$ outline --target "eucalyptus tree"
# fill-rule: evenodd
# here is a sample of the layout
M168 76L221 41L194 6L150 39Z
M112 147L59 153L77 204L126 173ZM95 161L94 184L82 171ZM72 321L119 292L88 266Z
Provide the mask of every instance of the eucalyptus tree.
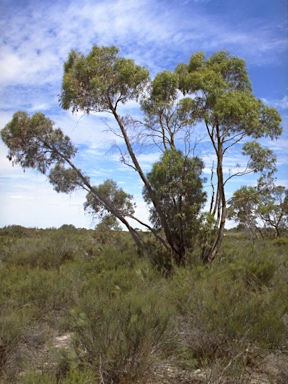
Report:
M131 199L128 193L121 207L98 188L93 187L85 173L76 167L72 161L77 151L67 136L59 128L55 129L52 121L40 113L30 116L24 112L18 112L1 132L2 138L9 149L8 157L25 168L30 167L48 175L56 191L68 193L77 188L84 188L88 193L87 207L98 210L101 205L104 212L117 218L129 231L139 247L146 248L139 232L132 227L129 218L145 226L169 250L177 263L185 258L185 247L180 235L175 236L175 224L183 212L172 204L177 219L172 220L165 209L162 197L157 190L154 175L159 164L156 163L150 174L146 175L140 163L137 149L144 140L154 144L163 154L160 162L164 162L169 153L175 161L179 148L183 153L178 160L180 165L184 158L187 164L193 163L192 173L199 182L199 172L204 165L194 158L195 143L204 135L201 131L195 140L195 123L203 123L217 158L216 170L217 182L212 184L213 191L210 212L216 218L217 226L216 237L209 242L203 251L202 258L204 262L213 261L221 244L227 211L226 207L225 186L231 177L257 171L263 172L268 169L271 174L275 169L275 158L272 152L260 146L256 141L244 144L243 153L250 157L246 170L228 176L225 181L223 171L224 157L231 148L247 137L257 139L263 137L277 138L281 131L280 123L281 118L275 109L267 107L252 94L250 82L243 60L231 56L226 52L218 52L205 61L204 53L197 53L191 56L189 64L179 64L174 72L164 71L160 73L150 82L148 69L138 65L132 60L120 56L117 47L95 47L86 55L72 49L65 64L61 95L59 101L62 108L74 112L81 111L85 113L108 113L114 120L115 124L111 129L116 135L121 137L125 146L125 151L119 147L121 160L136 171L143 184L145 197L153 217L157 214L156 227L162 229L161 234L153 227L135 217L130 205ZM142 120L121 114L121 105L131 101L139 102L143 115ZM195 219L202 203L204 196L197 192L191 194L195 197L195 212L190 216L186 210L185 214L191 221ZM179 201L190 201L186 191L177 194ZM191 180L185 180L185 188L195 188L191 175ZM194 225L186 220L185 226L190 229ZM169 188L162 186L166 199ZM167 177L172 179L175 174L174 169ZM179 231L183 230L183 225L178 226ZM202 183L198 183L198 187L202 188ZM179 184L184 181L180 177ZM171 193L176 191L173 186Z
M259 217L264 223L266 227L275 229L275 236L280 237L283 231L287 230L288 226L288 190L284 186L280 186L272 185L272 187L262 190L261 191L258 205L257 209L257 213Z
M186 151L195 151L195 142L200 141L206 131L216 158L216 163L211 170L211 197L208 221L211 225L211 217L214 217L214 229L207 233L208 238L203 244L202 258L204 263L212 261L216 257L223 239L227 210L225 190L227 182L234 177L259 172L266 177L270 177L276 169L276 158L270 149L263 147L255 140L264 137L277 138L282 132L280 114L273 108L269 108L254 96L244 60L231 56L227 51L219 51L206 60L204 53L198 52L192 55L188 64L182 63L176 67L175 72L163 71L157 75L151 84L150 94L142 102L142 109L145 114L144 123L148 133L162 150L175 149L180 140ZM239 149L239 144L243 144L241 153L249 157L246 166L240 170L238 166L234 172L225 177L224 171L225 157L231 152ZM198 122L198 127L205 127L200 131L194 127ZM245 141L249 138L255 139L250 142ZM183 93L183 97L179 97L179 91Z
M178 65L175 71L178 75L179 87L183 94L192 98L194 105L192 113L192 117L203 124L212 145L216 158L215 171L212 167L211 175L212 195L210 207L210 212L216 219L216 235L203 251L202 256L204 262L210 262L215 258L222 242L227 211L225 188L227 183L232 177L245 175L249 173L260 172L270 177L276 169L276 158L271 150L262 147L256 140L265 137L276 140L282 132L281 118L276 109L267 106L253 95L245 61L237 57L233 57L226 51L219 51L206 60L204 53L198 52L192 55L188 64L182 63ZM223 169L225 158L240 143L244 143L242 150L243 155L247 155L249 159L246 166L241 170L237 169L226 177ZM214 171L216 175L216 186L213 181ZM255 139L250 142L244 142L248 138Z
M135 169L143 182L151 201L159 215L165 236L161 236L149 225L134 217L130 202L130 196L126 195L120 206L115 198L111 198L111 192L107 195L103 188L94 187L85 173L76 167L73 161L77 151L68 136L64 135L60 128L55 129L52 121L40 113L30 116L25 112L17 112L1 133L2 139L9 149L9 158L24 168L34 168L44 174L49 174L49 179L57 192L69 193L78 188L84 188L88 193L85 207L91 209L103 215L108 212L122 222L126 227L139 247L145 250L145 245L138 230L132 227L128 219L132 218L153 232L156 238L164 244L166 248L172 250L172 258L181 260L183 250L177 243L164 213L154 191L141 167L135 152L134 146L129 134L136 123L129 116L121 116L118 110L120 105L132 100L137 100L146 92L149 79L149 74L146 69L135 64L133 60L120 57L116 47L100 47L95 46L87 56L72 50L64 66L64 73L60 105L65 109L70 109L74 112L80 110L88 114L92 112L101 112L110 113L114 118L118 127L116 134L121 136L126 146L129 159L129 165Z
M117 47L106 47L100 48L95 46L87 56L72 50L64 67L64 74L60 104L65 109L80 110L87 113L96 112L106 112L113 116L117 124L117 130L113 128L114 132L123 139L126 147L127 154L121 153L121 158L123 162L133 168L138 174L143 183L146 193L158 214L164 233L164 239L148 225L133 217L139 223L145 226L168 248L172 250L173 256L177 262L183 259L185 251L175 239L169 221L164 212L156 193L144 172L138 159L134 143L134 134L137 129L142 133L137 136L136 148L140 140L148 136L154 140L157 136L157 131L151 133L146 129L147 134L143 133L148 123L141 124L130 116L121 116L118 106L130 100L138 101L140 97L144 98L148 91L147 85L149 80L148 71L144 68L136 65L132 60L119 57ZM156 107L162 106L169 110L174 107L175 98L176 76L167 73L167 77L160 74L151 84L151 97L143 100L143 109L149 116L148 110L156 99ZM177 113L173 120L173 127L167 136L161 131L160 140L166 145L167 137L170 141L169 147L175 149L173 135L184 125L191 125L191 121L187 121L187 107L183 107L182 101L176 107Z
M273 228L275 231L275 236L280 237L282 232L288 228L288 190L283 186L276 186L273 179L267 180L264 182L260 178L256 187L248 186L250 187L244 186L235 191L232 198L229 200L228 209L228 217L234 220L238 223L244 225L251 234L253 239L257 237L257 233L261 226L265 228Z
M259 202L260 197L259 192L256 187L248 186L243 186L235 191L231 199L229 200L228 205L227 217L232 220L244 227L248 231L250 235L253 240L258 237L259 230L259 218L257 214L257 209Z
M41 113L37 113L30 117L26 112L17 112L1 132L2 141L9 147L8 159L15 164L19 164L23 169L32 168L43 174L48 174L50 183L54 186L54 189L58 192L70 193L79 188L86 190L88 194L86 205L86 209L90 204L92 194L100 206L94 203L95 209L99 209L102 214L105 210L118 219L127 229L136 243L141 249L144 246L143 241L136 230L130 225L124 213L127 209L131 214L132 210L130 199L130 195L125 195L121 203L101 192L104 188L96 188L92 186L89 178L81 170L77 168L72 161L78 151L66 134L65 136L60 128L54 128L54 123L48 118Z

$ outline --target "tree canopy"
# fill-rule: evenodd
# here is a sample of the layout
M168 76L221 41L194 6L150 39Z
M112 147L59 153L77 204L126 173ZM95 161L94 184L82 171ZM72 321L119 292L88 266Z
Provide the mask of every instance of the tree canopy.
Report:
M256 238L259 234L263 236L262 229L271 228L275 231L275 236L280 237L284 230L287 230L288 226L288 190L283 186L276 186L273 179L264 180L260 178L256 187L249 186L251 187L244 186L235 191L229 203L228 213L228 217L233 219L238 223L244 226L250 233L252 238Z
M270 150L263 148L256 142L244 144L243 154L250 156L246 169L231 174L225 179L223 169L225 155L234 146L249 137L256 139L263 137L275 139L282 133L281 118L276 109L266 106L252 94L252 89L244 60L230 55L227 51L219 51L206 60L202 51L192 55L188 64L179 64L175 71L179 76L179 87L183 94L194 95L193 99L195 103L192 114L199 121L203 122L217 159L216 170L216 185L213 184L214 171L211 176L212 192L212 198L210 206L210 212L217 220L218 234L215 241L212 237L210 245L203 250L202 257L204 261L210 261L214 259L218 252L222 241L227 213L225 190L226 183L234 176L240 176L252 172L270 172L270 176L276 170L276 160L272 155Z
M147 174L147 178L152 188L157 200L159 206L168 224L175 243L179 248L188 249L193 249L200 220L199 214L206 200L206 194L203 190L202 185L203 181L201 178L202 169L204 165L202 161L197 157L191 158L183 156L182 152L172 149L164 152L160 160L154 164L151 171ZM158 230L162 228L161 219L158 212L152 202L146 187L144 187L143 192L144 200L149 204L150 220L154 227ZM183 260L178 261L183 263Z
M116 182L108 178L103 184L93 187L100 195L105 197L123 216L132 216L134 213L134 205L132 201L133 197L132 195L126 193L123 189L118 187ZM107 207L103 206L99 200L95 198L94 194L90 190L86 197L86 201L84 204L84 209L91 214L101 219L101 221L109 222L111 226L115 224L116 217L111 214Z

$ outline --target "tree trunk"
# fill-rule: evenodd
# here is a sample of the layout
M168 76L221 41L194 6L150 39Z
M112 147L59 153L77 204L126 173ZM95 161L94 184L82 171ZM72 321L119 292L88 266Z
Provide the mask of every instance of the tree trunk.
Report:
M117 112L115 108L111 104L111 110L118 124L122 134L130 157L134 165L134 166L143 182L146 187L154 206L157 211L159 215L164 232L168 243L172 249L175 256L174 258L177 264L181 264L185 257L185 247L177 245L174 240L168 224L166 219L162 212L162 210L158 203L153 190L142 169L139 163L131 145L130 141L125 128L120 117Z
M219 136L218 137L217 150L214 146L217 157L217 179L218 183L217 188L217 198L215 202L218 206L216 212L214 208L213 213L217 215L218 225L219 225L216 238L214 242L211 246L205 248L202 253L202 260L204 264L212 262L215 258L221 246L224 235L225 224L227 212L225 193L224 189L223 166L223 152L222 143Z

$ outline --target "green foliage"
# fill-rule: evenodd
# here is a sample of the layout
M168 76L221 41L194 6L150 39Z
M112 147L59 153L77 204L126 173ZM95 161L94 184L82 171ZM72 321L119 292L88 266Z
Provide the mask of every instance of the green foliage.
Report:
M83 183L81 179L75 170L71 168L67 169L62 165L58 163L55 167L50 170L49 175L49 182L54 186L54 190L57 192L70 193L77 189L81 188L83 185Z
M230 266L229 270L229 274L231 274L231 278L237 280L241 280L246 286L248 290L250 288L256 290L265 287L267 287L274 276L277 267L274 263L268 260L266 261L261 260L253 261L243 261L243 259L240 263L236 263Z
M172 102L177 99L177 93L178 79L175 73L167 71L165 71L158 74L155 78L152 83L152 91L151 95L156 104L164 104Z
M235 90L242 91L251 90L251 86L248 74L245 68L245 60L235 57L231 57L228 51L219 51L205 61L205 54L202 52L197 52L191 55L190 60L188 65L181 63L176 69L176 73L178 73L182 86L180 89L185 92L195 91L204 87L205 91L216 92L225 87L232 91Z
M202 249L202 250L209 246L209 242L210 244L212 239L215 239L217 232L217 222L212 214L208 212L202 214L200 220L200 225L197 234L197 239Z
M1 132L1 137L3 141L9 148L8 159L13 161L15 164L19 164L23 169L28 168L35 168L40 172L45 174L52 164L56 162L63 163L64 158L69 159L73 158L77 151L70 141L69 137L63 134L62 130L53 128L54 123L49 119L45 117L42 113L36 113L31 117L25 112L18 112L13 115L11 122L7 124Z
M118 210L124 216L129 216L134 214L134 206L135 206L132 202L133 196L126 193L123 189L118 187L115 181L109 179L97 187L94 187L94 189ZM89 192L86 197L86 201L84 204L84 208L88 213L101 219L100 223L103 230L116 229L117 227L118 230L116 217L110 213L107 209L100 201L95 198L95 195Z
M222 382L220 378L225 368L225 378L235 382L236 378L240 378L245 371L247 364L253 365L253 359L264 353L278 348L283 343L285 336L285 327L282 319L287 310L287 303L283 301L283 297L288 293L282 275L280 279L278 274L279 260L272 258L271 248L260 247L259 252L249 250L250 245L244 246L243 241L239 241L243 248L236 251L235 239L231 239L234 244L222 260L214 263L213 270L206 267L198 267L190 271L182 269L175 274L172 287L173 295L177 301L179 316L178 328L181 333L181 351L182 365L187 366L192 362L197 367L209 367L215 382ZM282 254L281 267L282 272L284 267L285 254ZM222 253L227 248L224 241ZM283 288L283 293L279 294Z
M21 343L25 342L25 335L27 331L28 326L32 323L33 319L33 312L31 309L23 307L24 308L8 308L1 299L1 303L0 307L1 311L0 324L0 372L11 365L14 359L17 354L17 351ZM18 364L20 365L22 362L18 355Z
M244 143L247 138L278 137L282 131L280 114L273 108L267 107L253 95L244 60L232 56L226 51L217 52L208 59L201 51L192 55L188 64L179 64L174 73L167 71L158 74L148 87L149 75L146 69L135 64L133 60L120 57L118 47L95 47L86 55L72 50L65 64L60 104L65 110L112 113L118 128L113 132L124 140L127 152L121 152L122 161L136 170L144 186L144 198L148 204L154 228L147 226L155 239L131 227L126 219L134 214L133 199L111 180L93 188L88 177L71 162L77 151L67 136L40 112L30 116L25 112L17 112L1 132L2 139L9 149L8 159L24 168L32 168L47 174L56 191L68 193L80 187L88 192L85 208L99 215L102 220L94 235L64 225L59 231L51 230L46 235L16 226L1 231L0 298L0 344L1 380L11 383L37 381L39 376L29 358L40 348L47 347L47 337L54 333L73 332L73 345L66 346L70 353L63 353L52 373L46 372L42 363L43 381L79 382L93 380L122 384L144 381L155 374L155 365L173 365L177 369L208 366L218 377L216 382L221 382L224 374L229 378L241 378L247 366L259 355L280 350L286 341L283 317L287 316L288 307L282 298L287 296L287 248L283 239L277 243L255 240L254 247L241 237L227 239L222 247L226 216L225 185L230 178L252 172L262 172L260 198L255 200L251 188L242 188L232 199L230 214L242 223L249 218L252 228L260 217L268 228L275 228L278 237L287 224L287 191L281 187L262 188L275 170L276 159L270 149L262 148L258 142ZM218 161L215 167L217 182L213 182L214 164L211 177L212 199L208 215L199 216L206 197L202 190L201 173L204 165L200 159L188 157L193 150L191 138L194 122L203 122ZM134 151L135 137L140 145L146 138L164 152L146 177ZM244 142L243 153L249 156L247 170L232 172L225 181L223 169L224 156L240 142ZM118 115L118 104L140 99L144 118L143 122ZM152 263L148 264L137 253L120 231L113 231L117 219L124 224L140 249L145 251ZM193 263L196 233L203 246L202 258L204 263L213 260L219 252L220 258L211 269ZM179 137L187 150L184 154L176 148ZM45 329L49 328L38 337L35 328ZM177 100L178 89L187 97Z
M19 240L12 245L3 249L2 258L6 261L8 265L28 265L33 268L37 268L37 267L46 269L57 268L59 269L62 264L75 258L78 250L78 245L70 238L64 237L60 233L44 239Z
M72 50L67 60L64 64L64 76L62 86L62 92L60 101L61 105L64 109L69 109L71 106L73 111L82 110L88 113L92 111L102 111L109 110L116 107L119 102L124 103L129 100L138 99L147 82L149 74L146 69L135 64L133 60L122 58L118 56L119 50L116 46L106 47L102 47L94 46L89 54L85 57L82 53Z
M4 142L9 148L8 158L16 164L20 164L23 169L28 168L33 168L44 174L49 172L49 179L57 192L69 193L80 187L90 192L90 204L93 200L93 205L103 212L107 211L114 217L118 219L127 227L138 246L142 246L140 235L132 228L118 208L113 205L125 200L124 204L126 209L124 215L133 213L133 204L130 202L131 196L125 193L119 188L111 199L101 195L98 190L102 191L103 187L94 188L90 185L90 181L71 161L77 151L71 142L68 136L65 136L61 130L53 127L54 123L42 114L37 113L30 117L26 112L17 112L1 132L1 136ZM117 189L111 180L106 182L110 185L110 191ZM130 96L135 95L136 90L125 90L129 93L132 92ZM70 168L66 169L64 163L68 164Z
M257 187L242 187L233 193L233 197L230 199L228 211L228 216L240 224L243 224L251 233L253 238L257 237L257 231L261 234L260 226L262 221L264 229L273 228L277 237L279 237L284 232L288 225L287 202L288 191L282 186L274 186L274 180L268 177L267 179L259 178Z
M255 172L261 172L263 173L265 169L268 170L268 175L272 175L272 174L276 169L276 157L273 153L273 151L267 148L262 148L260 144L255 141L246 143L243 147L243 154L250 156L249 167Z
M252 187L243 186L234 192L233 196L229 201L227 217L234 220L237 223L244 226L249 232L252 238L255 239L257 236L257 227L259 224L257 221L257 215L256 211L259 200L259 192L256 188Z
M88 359L103 377L104 381L123 382L136 382L139 378L143 379L148 372L156 357L165 341L165 334L171 313L170 309L160 291L156 288L150 289L140 284L139 288L134 288L132 292L126 292L123 286L114 284L114 291L105 293L101 290L101 296L96 287L85 294L79 304L77 311L73 311L72 315L74 319L77 350L80 355Z
M288 228L288 190L283 186L277 186L272 183L269 187L261 191L261 195L259 204L257 210L258 215L264 222L267 227L274 228L276 233L276 237L280 237L284 230Z
M5 236L14 238L29 237L30 237L31 233L31 229L30 231L29 229L19 225L13 225L9 226L5 226L5 227L0 229L0 236Z
M234 171L229 172L229 177L225 180L223 172L223 166L224 156L241 141L251 137L257 139L264 137L276 138L282 133L281 118L276 109L267 107L252 94L252 89L244 60L232 56L226 51L219 51L206 60L204 55L201 51L191 56L190 63L186 65L182 63L175 70L179 77L179 86L184 95L193 93L194 99L194 105L191 114L195 120L204 122L209 137L217 159L216 169L217 185L217 191L213 189L209 213L218 218L218 232L215 240L212 236L208 247L206 246L202 253L204 262L212 261L216 256L222 242L226 217L226 206L225 189L227 181L235 176L240 176L252 172L259 172L266 175L271 176L276 169L276 160L270 149L262 148L258 142L245 143L243 149L244 153L249 156L247 167L244 172Z
M21 384L55 384L55 379L62 384L89 384L95 382L96 379L92 369L85 367L84 368L80 367L69 367L69 362L67 367L56 366L58 367L54 370L57 372L41 372L31 371L26 374L22 379Z
M99 243L93 232L65 225L58 230L51 229L38 232L31 229L29 237L18 237L11 232L12 243L1 245L5 250L5 256L0 266L0 345L1 383L54 383L58 380L64 383L112 382L117 383L144 383L162 380L157 374L158 370L163 371L167 365L175 372L193 372L198 368L203 372L209 371L214 382L235 382L258 364L259 359L272 354L283 356L282 350L287 340L284 320L288 312L287 302L282 298L288 296L287 271L287 247L284 241L277 240L256 241L255 246L248 240L228 230L218 257L213 266L205 266L195 263L187 263L186 267L171 268L168 273L159 272L145 259L138 256L127 234L123 231L114 245L106 243L98 251ZM48 262L49 256L61 246L61 241L74 250L73 257L57 262ZM71 339L63 348L55 346L54 336L69 334ZM279 377L273 373L271 377L276 383ZM44 261L40 262L42 253Z
M288 247L288 238L279 238L272 240L272 244L280 247Z
M162 217L158 212L160 209L168 224L172 235L176 244L181 248L181 243L187 249L192 248L195 242L193 238L197 232L199 223L198 218L199 213L206 199L206 195L202 189L202 183L201 174L203 167L202 161L198 157L193 158L185 157L181 151L171 150L166 150L160 160L153 165L152 171L146 174L154 193L154 197L158 202L158 211L152 204L150 195L145 187L143 191L144 200L150 205L150 220L154 225L157 230L162 229Z

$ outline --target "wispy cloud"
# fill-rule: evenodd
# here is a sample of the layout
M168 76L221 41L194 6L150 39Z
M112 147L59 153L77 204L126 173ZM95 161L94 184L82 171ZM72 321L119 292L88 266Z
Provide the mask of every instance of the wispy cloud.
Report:
M270 99L262 98L263 103L264 103L271 106L272 107L283 110L286 109L288 109L288 96L286 95L281 99Z
M171 7L165 2L150 0L129 1L125 0L105 1L92 1L79 2L57 2L48 4L40 2L36 5L27 1L25 7L19 5L7 10L2 25L2 43L0 47L3 58L0 67L2 84L30 84L34 81L43 84L60 82L62 65L71 47L87 52L93 44L106 45L115 44L120 46L125 54L152 68L176 63L175 53L181 49L183 53L190 54L196 50L202 50L210 52L220 49L228 48L250 60L257 60L261 57L261 61L276 60L278 55L285 50L285 33L281 39L267 24L256 19L244 21L236 25L224 15L213 16L200 7L193 9L193 3L186 2L186 6ZM160 62L157 58L167 58Z
M32 0L3 0L0 5L0 49L1 53L0 70L1 107L0 122L2 128L16 110L24 110L32 114L37 111L45 112L66 133L80 150L74 162L89 175L97 185L107 178L113 178L126 190L135 195L140 216L147 217L147 212L141 197L141 184L134 171L119 162L119 151L109 151L113 143L122 146L122 140L111 133L108 126L115 128L114 121L101 119L93 114L86 116L82 114L71 115L70 111L62 111L58 104L63 72L63 65L71 48L88 53L93 45L118 45L122 54L149 68L152 77L159 71L166 69L173 70L179 62L187 62L194 51L204 51L207 56L221 49L227 49L233 54L245 59L251 69L285 64L287 48L287 23L284 13L273 18L261 8L260 12L248 14L252 1L235 2L231 5L231 0L220 2L209 0L136 0L58 0L50 3ZM78 193L74 197L57 195L45 177L29 170L24 174L20 167L11 168L11 163L5 158L7 150L0 141L1 200L6 223L18 222L27 225L27 211L32 218L35 226L69 223L88 223L89 219L82 215L82 205L85 194ZM258 96L266 103L277 108L281 112L285 125L287 121L287 98L282 91L275 93L276 97L268 99L266 93ZM287 163L287 131L281 140L272 143L265 141L266 145L274 149L279 156L278 164L284 168ZM159 159L159 153L148 153L144 151L138 157L146 173L150 170L153 163ZM235 168L236 163L245 164L241 152L236 151L225 161L225 172ZM202 141L202 150L208 176L211 170L213 151L208 151L208 142ZM138 105L133 101L122 107L121 113L140 117Z
M15 199L19 200L17 199L24 200L31 200L34 198L30 196L16 195L9 195L9 199Z

